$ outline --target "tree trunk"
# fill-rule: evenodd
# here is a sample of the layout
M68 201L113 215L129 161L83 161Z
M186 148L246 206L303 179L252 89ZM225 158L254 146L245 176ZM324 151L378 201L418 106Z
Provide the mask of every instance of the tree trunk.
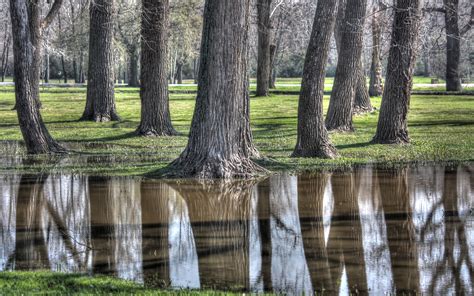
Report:
M90 2L90 29L89 52L89 65L88 70L87 97L85 109L83 114L81 120L86 120L100 122L114 121L121 120L116 111L114 95L114 69L113 40L115 9L114 0L96 0Z
M206 0L204 15L203 34L200 57L200 68L198 94L187 147L178 159L171 164L171 176L180 177L217 178L251 177L258 173L265 171L249 159L254 153L249 125L249 104L247 70L247 60L249 13L250 0Z
M276 81L276 72L274 68L275 63L274 63L276 52L277 47L275 44L271 44L270 47L270 62L269 81L269 88L271 89L275 89L276 87L275 83Z
M45 83L49 83L50 77L50 61L49 57L50 57L48 52L47 51L45 55L44 72L44 81Z
M138 70L139 59L138 48L134 48L130 50L129 55L129 79L128 86L133 87L139 87ZM118 78L120 78L120 74L119 73Z
M298 130L297 143L294 151L292 157L311 157L334 158L337 152L331 143L325 126L323 120L323 108L324 82L329 51L330 42L335 23L338 0L318 1L309 45L306 54L298 111Z
M359 73L363 43L363 30L366 12L367 0L347 0L344 16L342 23L339 27L340 33L340 47L335 79L326 120L326 126L328 130L347 131L353 131L352 117L354 97L355 95Z
M356 85L355 96L353 104L353 114L360 114L370 112L374 109L371 103L369 94L366 82L366 77L364 73L362 61L361 61L358 69Z
M195 60L194 58L193 66L194 70L193 75L194 83L196 84L198 83L199 69L199 60L197 57Z
M182 84L183 82L182 72L183 64L182 62L177 62L176 65L176 72L175 79L177 84Z
M177 134L172 125L169 107L169 99L167 75L168 75L167 62L167 58L169 14L169 0L142 0L142 24L141 65L141 122L137 130L137 134L145 136L171 136Z
M389 144L400 144L409 142L407 123L407 117L412 86L412 79L418 47L418 38L421 19L421 14L422 0L397 0L393 24L392 37L387 69L386 85L384 91L376 134L373 140L374 143Z
M381 96L383 91L382 76L381 53L382 29L381 20L381 16L379 11L382 7L379 0L374 6L372 13L372 59L370 73L369 95L372 97L377 97Z
M26 0L11 0L10 4L13 38L16 106L20 128L24 139L28 154L55 153L63 153L65 151L50 135L42 119L37 102L39 102L39 75L37 75L35 61L35 52L30 23L36 23L30 18L38 17L28 9Z
M67 73L66 69L65 64L64 54L62 52L61 54L61 62L63 73L63 79L64 83L66 83L68 82ZM61 38L62 40L63 36L61 35L62 29L61 15L59 12L58 14L58 20L59 38Z
M459 68L461 51L460 45L461 37L458 22L459 16L458 14L459 0L443 0L444 4L447 46L446 77L446 91L462 91L461 81Z
M269 92L269 81L271 65L271 37L270 33L271 27L271 21L270 17L271 11L271 4L272 0L257 0L258 20L258 56L257 79L257 87L256 96L268 96Z
M5 33L4 44L3 51L2 49L1 68L1 77L3 83L5 79L5 78L9 55L9 50L11 39L11 35L7 33Z
M85 83L85 77L83 67L84 61L84 55L81 51L80 55L79 64L78 78L79 76L79 83Z

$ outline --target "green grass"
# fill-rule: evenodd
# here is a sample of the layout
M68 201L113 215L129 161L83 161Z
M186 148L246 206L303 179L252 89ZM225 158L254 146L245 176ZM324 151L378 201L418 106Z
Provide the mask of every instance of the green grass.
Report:
M16 112L11 110L14 104L14 93L10 91L0 92L0 144L0 151L4 157L0 167L0 171L9 172L20 170L31 171L49 170L53 171L116 175L142 175L164 167L171 161L176 158L185 147L194 105L195 94L172 94L170 100L171 112L174 126L183 135L176 137L144 138L134 136L133 132L139 123L140 111L140 101L137 89L120 88L117 92L117 109L123 120L119 122L104 123L84 122L77 121L83 111L85 100L85 89L51 88L41 94L43 104L42 115L52 135L70 149L79 153L72 153L65 158L29 157L24 161L12 161L8 156L22 157L25 153L15 145L22 138L17 122ZM373 145L369 143L375 132L379 112L354 117L356 132L343 134L337 133L331 134L331 139L337 147L340 155L337 160L305 159L289 158L296 141L297 107L298 95L275 95L266 98L251 98L251 120L255 142L265 159L258 161L270 170L309 171L325 168L343 168L368 163L391 165L410 162L430 162L434 161L453 162L473 161L474 157L474 96L412 96L411 109L409 116L409 128L412 144L403 146ZM375 107L380 107L380 97L373 100ZM328 97L325 96L324 106L328 107Z
M72 274L54 273L46 271L37 271L33 272L0 272L0 295L29 295L33 294L40 295L107 295L111 294L118 295L218 295L242 295L237 293L210 291L176 290L159 290L146 288L139 284L132 282L104 276L98 276L90 277L86 275L76 274Z

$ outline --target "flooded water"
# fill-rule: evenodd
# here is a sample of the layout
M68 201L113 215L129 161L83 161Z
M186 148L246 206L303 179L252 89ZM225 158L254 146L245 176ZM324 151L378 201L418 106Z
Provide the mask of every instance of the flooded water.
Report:
M465 294L474 295L474 165L455 168L423 167L389 170L378 170L367 167L350 172L294 176L285 174L272 176L260 182L200 183L193 181L168 182L127 178L105 178L71 175L16 175L0 176L0 270L19 270L48 269L55 271L111 275L152 286L178 288L213 288L224 290L260 292L269 291L290 294L308 294L325 291L329 294L357 293L375 295L416 292L431 295Z

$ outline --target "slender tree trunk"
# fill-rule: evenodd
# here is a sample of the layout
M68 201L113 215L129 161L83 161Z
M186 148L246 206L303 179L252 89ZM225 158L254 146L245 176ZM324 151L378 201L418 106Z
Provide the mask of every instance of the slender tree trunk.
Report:
M461 46L460 48L461 37L458 23L459 17L458 11L459 5L459 0L443 0L445 12L445 20L447 44L446 82L446 91L462 91L462 89L459 66L460 64Z
M9 50L11 43L11 35L7 35L6 33L6 36L3 50L2 54L1 69L1 76L2 82L4 82L8 63L9 55Z
M249 105L247 70L247 60L249 13L250 0L207 0L204 9L204 19L198 92L188 145L180 157L171 164L171 175L179 177L218 178L249 177L265 171L249 159L254 153L249 125Z
M198 83L199 69L199 60L200 59L196 58L193 63L194 73L193 72L194 83L196 84Z
M39 102L39 72L36 72L34 44L32 41L32 35L30 24L35 22L31 18L36 16L28 9L26 0L10 0L14 57L15 86L16 102L16 108L20 127L28 154L55 153L61 153L65 151L50 135L42 119L37 102Z
M128 86L133 87L138 87L139 85L138 72L139 59L138 48L134 48L129 51L129 81ZM120 78L120 74L116 76L118 76L118 78Z
M361 60L358 70L356 85L355 96L353 104L353 114L360 114L369 112L373 111L373 107L371 103L369 94L367 86L366 77L364 73L362 61Z
M47 51L45 55L44 72L44 81L45 83L49 83L50 77L50 57L48 52Z
M271 66L271 21L270 17L271 11L271 4L272 0L257 0L258 20L258 56L257 79L257 89L256 96L268 96L269 92L269 81Z
M171 136L177 134L172 125L170 114L169 105L167 57L169 16L169 0L142 0L142 21L141 70L141 122L137 130L137 134L145 136Z
M373 140L374 143L389 144L409 143L407 123L407 118L412 86L412 79L418 47L418 38L421 19L421 14L422 0L397 0L396 4L393 24L392 37L387 69L386 85L384 91L376 134Z
M64 54L62 52L61 54L61 62L63 74L63 79L64 83L68 83L67 72L65 64ZM59 38L63 38L62 33L61 35L62 29L61 15L62 14L58 13L58 24L59 34Z
M183 63L180 61L179 60L176 64L176 72L175 79L177 84L182 84L183 82L182 71Z
M276 80L276 72L274 68L274 63L276 52L277 47L275 44L271 44L270 47L270 62L269 81L269 87L270 89L274 89L276 88L275 84Z
M80 55L79 64L79 72L78 70L79 83L85 83L86 80L83 68L84 60L84 55L82 51L81 51Z
M383 91L382 76L381 53L382 30L381 19L381 12L378 11L383 8L382 7L379 0L378 0L373 9L372 14L372 59L370 73L369 95L372 97L376 97L381 96Z
M353 105L359 73L363 43L363 30L366 12L367 0L347 0L344 16L340 29L340 47L335 79L331 96L328 112L326 119L326 126L328 130L347 131L353 131L352 117L353 109Z
M91 2L90 7L90 29L89 52L89 65L88 70L87 97L85 109L83 114L81 120L101 122L114 121L120 120L116 110L114 95L114 68L113 45L113 38L115 11L115 7L114 0L96 0Z
M298 111L298 130L297 143L294 151L292 157L311 157L334 158L336 155L336 151L330 140L325 126L323 120L323 109L324 81L331 37L335 25L338 0L327 0L323 1L318 1L309 45L306 54Z

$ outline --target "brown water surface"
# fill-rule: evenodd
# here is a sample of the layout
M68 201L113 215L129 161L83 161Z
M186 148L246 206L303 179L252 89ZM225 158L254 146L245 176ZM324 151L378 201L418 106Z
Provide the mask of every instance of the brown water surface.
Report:
M254 292L271 291L289 294L307 294L324 291L333 294L357 293L374 295L423 293L429 295L474 294L474 165L453 168L430 166L389 170L362 168L349 173L327 173L297 176L284 174L272 176L258 183L241 181L201 183L189 180L177 182L110 177L94 177L71 175L0 175L0 270L20 270L49 269L54 271L107 274L153 286L176 288L208 288Z

